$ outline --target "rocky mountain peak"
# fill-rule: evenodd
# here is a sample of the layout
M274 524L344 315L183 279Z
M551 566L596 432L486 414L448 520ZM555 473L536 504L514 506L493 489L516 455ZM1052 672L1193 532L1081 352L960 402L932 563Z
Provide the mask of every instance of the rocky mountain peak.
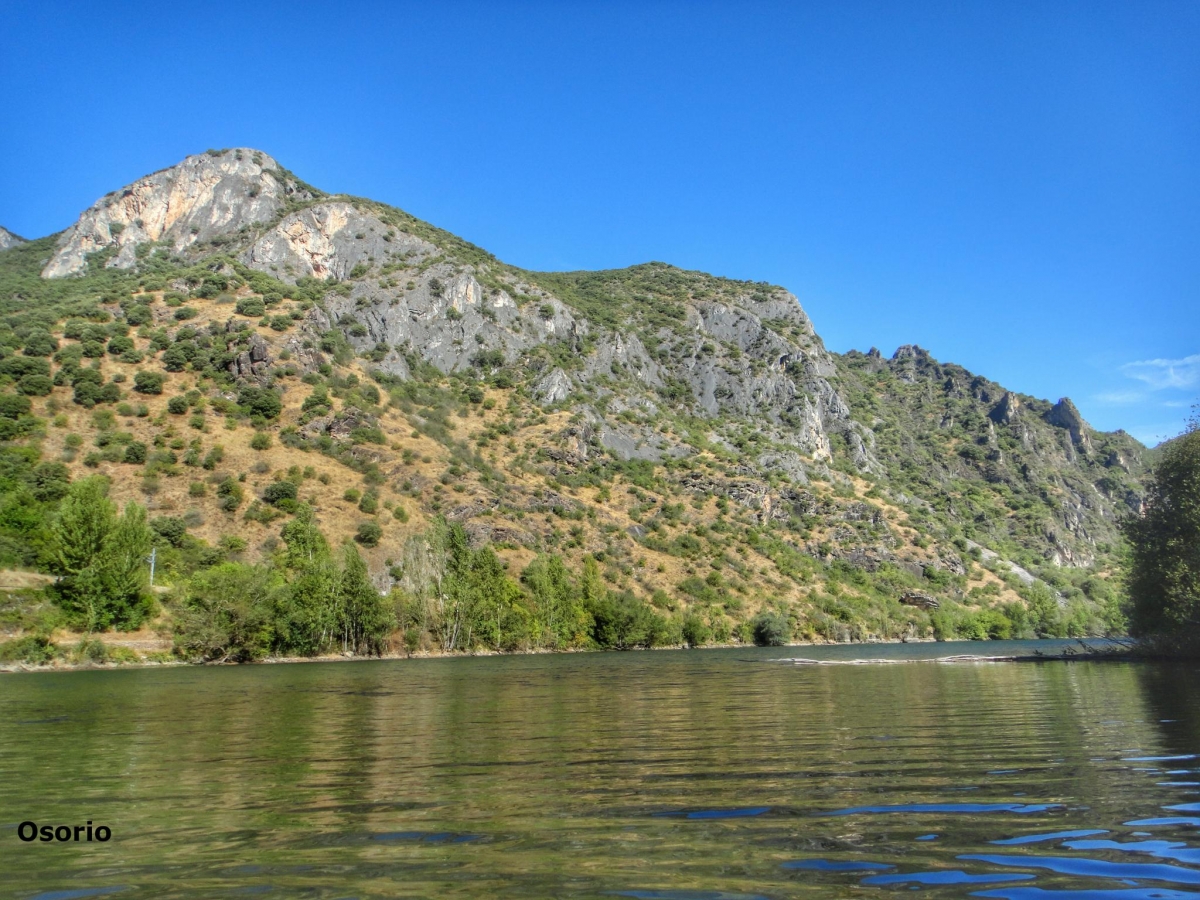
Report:
M932 359L930 353L923 348L917 345L901 345L894 353L892 359L896 361L907 359L922 361L928 361Z
M298 189L295 183L269 155L249 148L237 148L189 156L179 164L151 174L96 201L62 236L41 275L50 278L79 274L86 268L88 255L99 252L107 253L106 267L130 268L136 264L138 246L150 241L169 243L177 253L193 244L238 231L242 226L270 221L281 211L289 195Z
M1088 435L1090 428L1072 401L1068 398L1061 398L1045 415L1045 420L1050 424L1067 430L1070 434L1072 443L1086 448L1090 447L1090 441Z
M0 226L0 250L4 250L22 243L26 243L25 239Z

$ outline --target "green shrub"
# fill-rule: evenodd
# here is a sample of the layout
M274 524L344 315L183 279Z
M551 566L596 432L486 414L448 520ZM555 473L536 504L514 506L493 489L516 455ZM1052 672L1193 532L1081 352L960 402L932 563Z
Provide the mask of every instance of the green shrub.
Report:
M140 465L146 463L147 453L147 448L145 444L137 441L133 441L126 445L123 457L123 461L127 463Z
M272 505L277 505L280 501L285 499L295 501L297 497L298 490L296 484L289 481L277 481L266 486L263 493L263 500Z
M182 547L187 535L187 525L182 518L171 516L162 516L150 520L149 524L152 531L165 542L176 548Z
M249 317L255 318L263 316L265 312L265 305L263 299L256 297L246 297L238 300L235 307L237 314Z
M132 326L139 326L151 323L153 319L153 312L149 305L139 303L128 308L125 312L126 322Z
M22 377L17 384L17 390L22 394L30 396L46 396L53 392L54 384L52 378L39 374L30 374Z
M11 663L23 663L39 665L51 662L59 655L57 649L46 636L38 635L28 635L24 637L0 643L0 662Z
M50 357L58 348L58 341L49 333L42 331L34 331L26 338L23 349L24 355L32 357Z
M688 613L684 618L682 624L682 639L688 646L693 648L703 646L712 640L712 630L698 614Z
M217 487L216 493L219 499L219 505L222 510L228 512L234 512L244 499L244 492L240 485L231 477L226 477Z
M240 389L238 396L238 404L242 407L251 415L259 415L268 420L276 418L282 410L282 402L278 393L270 389L248 386Z
M272 445L272 436L267 432L259 431L254 434L250 442L250 447L257 451L263 451L269 449Z
M382 536L382 529L377 523L369 521L360 523L356 529L355 540L362 545L369 547L373 547L377 546Z
M165 376L159 373L153 372L140 371L135 374L134 383L134 390L140 393L157 395L163 393L163 386L165 382Z
M753 640L756 645L763 646L781 646L787 644L791 634L791 629L787 617L777 612L762 611L751 620Z
M187 399L183 396L174 396L169 399L167 405L168 412L174 415L182 415L188 412L189 406Z
M31 402L27 397L8 394L0 394L0 417L10 419L16 419L21 416L29 414L32 407Z

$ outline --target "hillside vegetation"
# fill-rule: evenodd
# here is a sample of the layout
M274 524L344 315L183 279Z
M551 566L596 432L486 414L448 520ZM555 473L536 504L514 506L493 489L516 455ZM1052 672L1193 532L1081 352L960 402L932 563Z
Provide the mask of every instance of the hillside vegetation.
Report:
M1122 547L1116 521L1140 505L1143 448L1126 435L1095 433L1068 402L1022 397L911 347L895 355L827 353L796 299L772 284L732 281L656 263L607 272L528 273L390 206L320 193L255 150L210 151L101 199L69 231L0 250L0 566L54 578L4 582L5 660L178 658L240 660L276 655L691 645L721 643L1109 634L1125 629L1113 569ZM91 570L86 548L120 547L121 572ZM185 186L192 206L164 211ZM144 556L154 550L154 588Z

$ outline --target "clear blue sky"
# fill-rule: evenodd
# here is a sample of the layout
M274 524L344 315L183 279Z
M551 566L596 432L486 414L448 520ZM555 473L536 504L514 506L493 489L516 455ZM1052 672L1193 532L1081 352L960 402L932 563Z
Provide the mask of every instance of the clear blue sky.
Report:
M0 12L0 223L28 237L57 231L106 191L209 147L257 146L317 186L388 201L485 247L511 263L536 269L609 268L651 260L784 285L795 293L833 350L914 343L1015 389L1051 399L1070 395L1097 428L1124 428L1149 443L1181 430L1200 385L1200 2L836 2L797 4L609 3L30 3L7 0Z

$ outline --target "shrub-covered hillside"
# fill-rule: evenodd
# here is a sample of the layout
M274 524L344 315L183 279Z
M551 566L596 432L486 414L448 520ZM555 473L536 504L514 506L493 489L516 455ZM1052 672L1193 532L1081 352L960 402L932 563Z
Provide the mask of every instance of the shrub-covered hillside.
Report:
M3 619L8 659L173 653L185 658L246 659L269 654L679 645L683 643L1108 633L1123 628L1112 578L1117 515L1139 503L1140 446L1126 436L1094 433L1070 406L1023 397L918 353L837 357L827 352L795 298L770 284L730 281L657 263L598 273L527 273L390 206L320 193L254 150L211 151L103 197L64 233L0 249L0 565L9 571ZM86 572L70 533L84 531L97 547L119 541L122 577ZM191 206L167 208L184 184Z

